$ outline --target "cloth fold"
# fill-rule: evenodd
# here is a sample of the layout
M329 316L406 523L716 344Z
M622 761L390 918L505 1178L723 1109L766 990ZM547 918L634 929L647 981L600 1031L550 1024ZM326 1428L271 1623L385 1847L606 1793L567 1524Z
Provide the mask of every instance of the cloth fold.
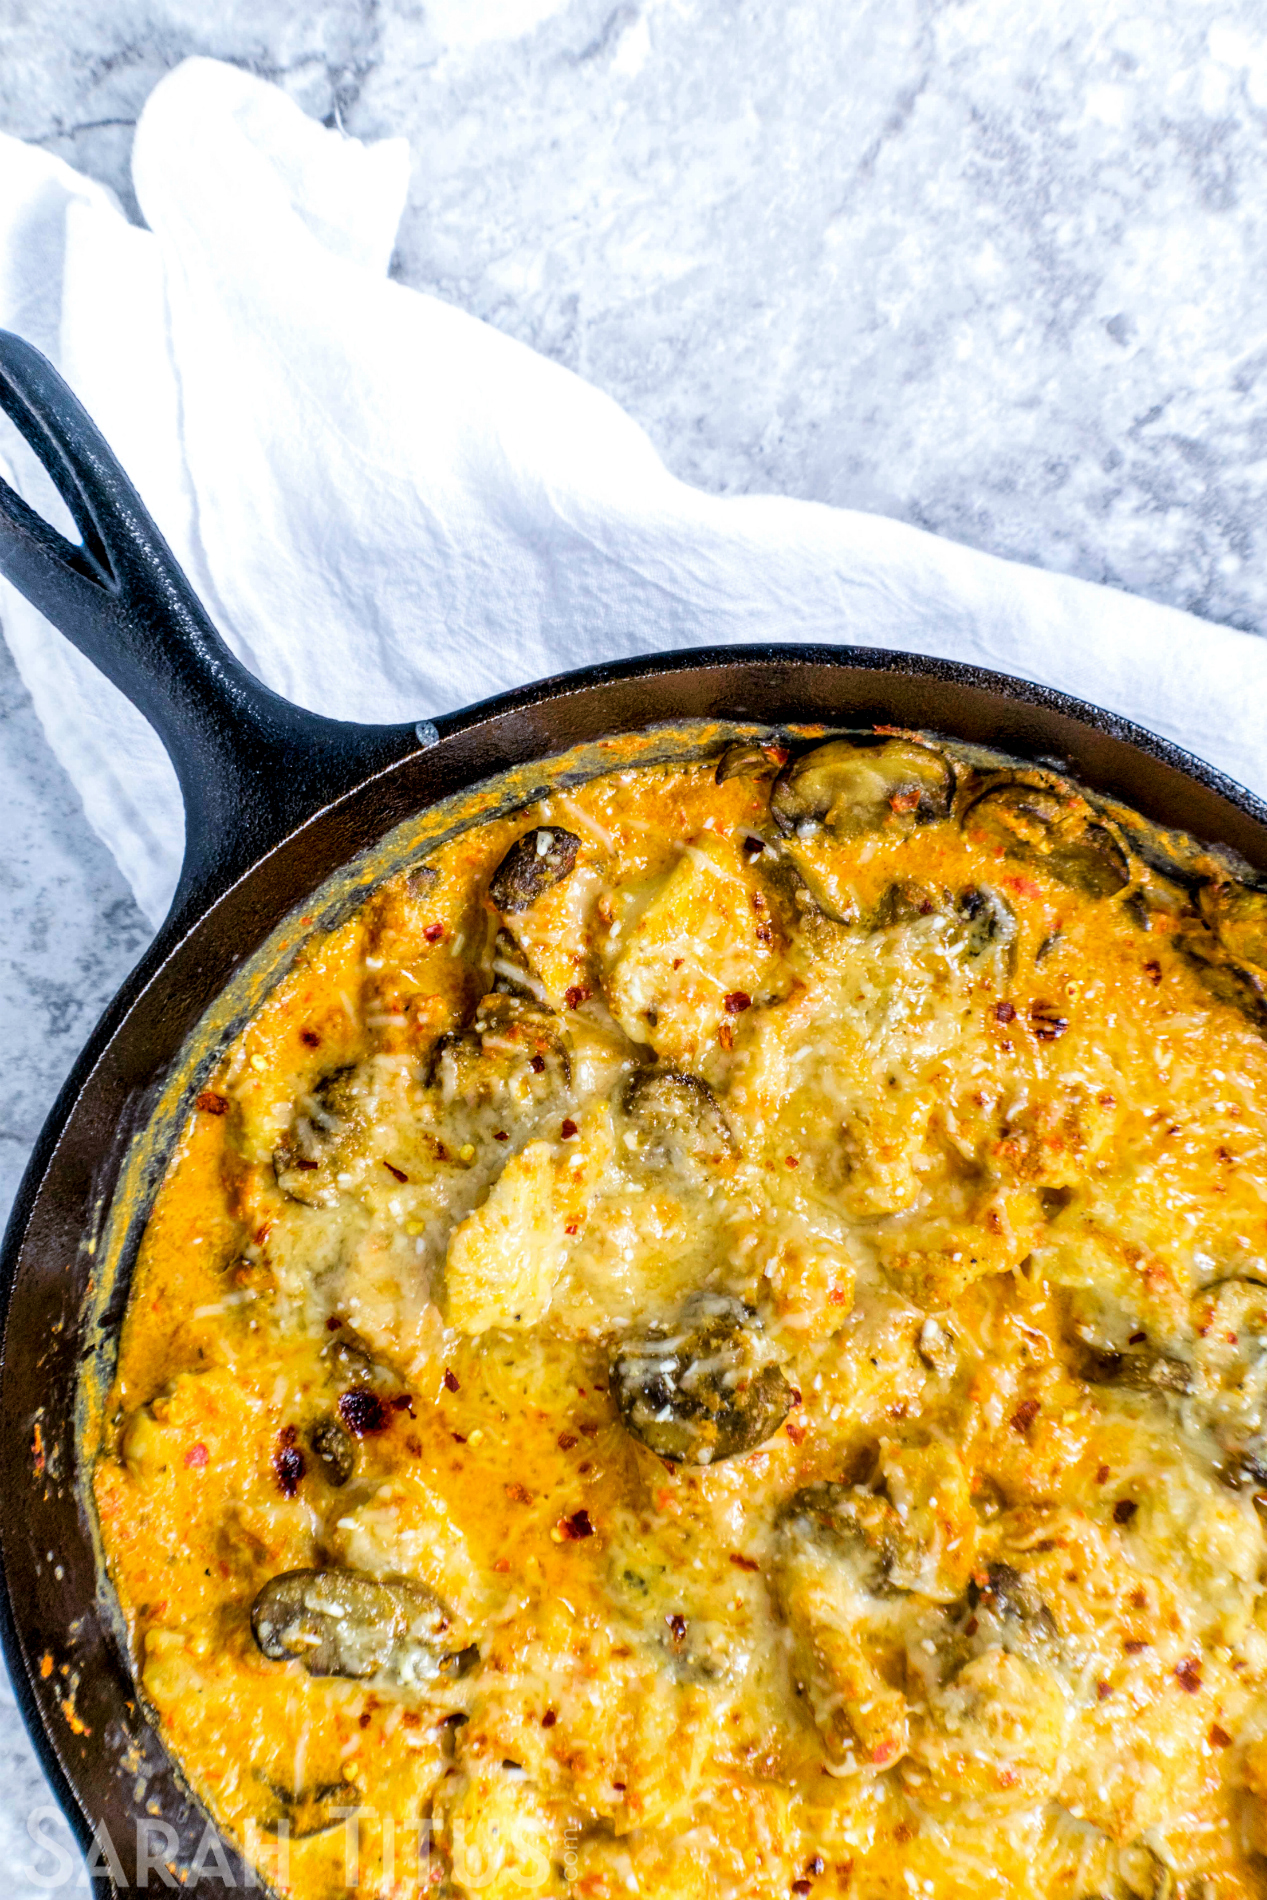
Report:
M368 721L424 717L578 664L691 645L768 640L853 642L958 658L1060 687L1132 718L1194 751L1255 791L1267 792L1267 756L1259 732L1267 675L1267 642L1103 587L1001 561L884 518L774 497L713 498L672 478L639 427L598 389L475 319L387 275L410 172L404 140L366 144L314 124L276 88L213 60L190 59L154 89L137 127L132 171L147 230L130 227L110 194L46 153L0 136L0 325L23 333L57 363L116 451L233 651L270 686L318 712ZM178 876L183 824L175 778L146 722L32 608L0 584L0 622L51 743L151 921L161 918ZM0 435L0 467L21 493L63 527L66 513L31 455L11 431Z

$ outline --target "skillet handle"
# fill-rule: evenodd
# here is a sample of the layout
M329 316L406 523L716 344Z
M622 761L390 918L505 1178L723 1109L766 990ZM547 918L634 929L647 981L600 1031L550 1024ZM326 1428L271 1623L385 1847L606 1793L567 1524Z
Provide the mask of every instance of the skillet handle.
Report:
M325 718L300 709L263 686L228 650L114 455L81 405L48 360L20 337L0 330L0 406L41 461L71 512L83 542L77 547L49 525L0 478L0 572L139 708L162 740L177 774L185 807L186 853L171 918L206 907L306 818L376 772L421 748L416 726L366 726Z

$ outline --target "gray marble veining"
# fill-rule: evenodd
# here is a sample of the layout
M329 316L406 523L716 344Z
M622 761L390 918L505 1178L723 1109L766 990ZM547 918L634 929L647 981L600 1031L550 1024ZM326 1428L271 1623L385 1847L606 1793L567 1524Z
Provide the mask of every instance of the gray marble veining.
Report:
M577 369L632 411L678 475L721 493L780 492L893 514L992 551L1107 581L1253 631L1267 631L1267 329L1258 294L1267 254L1267 12L1251 0L859 0L430 0L0 0L0 129L37 141L113 187L136 217L127 171L132 127L149 88L187 53L213 53L277 80L310 112L362 136L409 135L414 178L394 269ZM0 1204L7 1203L40 1121L92 1020L146 939L145 924L47 748L13 667L0 649L0 873L7 916L0 947L5 1093L0 1125ZM0 1700L0 1855L19 1900L49 1889L54 1858L34 1853L27 1823L47 1797L14 1713Z

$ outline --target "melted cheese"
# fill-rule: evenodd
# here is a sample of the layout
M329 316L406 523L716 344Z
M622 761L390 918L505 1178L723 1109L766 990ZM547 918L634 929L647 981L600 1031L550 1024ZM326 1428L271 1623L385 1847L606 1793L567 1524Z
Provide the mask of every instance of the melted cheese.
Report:
M95 1488L102 1535L147 1698L190 1782L278 1886L304 1900L345 1889L518 1897L935 1896L1162 1894L1172 1869L1192 1896L1260 1893L1267 1842L1267 1614L1254 1442L1267 1427L1267 1047L1248 1019L1205 989L1187 948L1194 913L1138 862L1127 892L1092 898L947 820L841 842L813 828L785 843L768 826L766 781L689 766L626 772L468 833L391 883L294 969L235 1043L171 1163L136 1271ZM768 1442L706 1468L667 1464L622 1427L608 1368L630 1328L672 1330L700 1288L742 1300L795 1401ZM320 1678L263 1655L250 1634L251 1602L272 1576L317 1565L428 1585L479 1656L428 1683ZM527 908L499 919L486 895L495 866L533 822L579 835L576 869ZM1014 939L973 944L962 895L985 888L1012 912ZM668 1122L631 1112L631 1077L677 1075ZM320 1428L343 1432L356 1468L338 1485L314 1448ZM526 995L511 1034L476 1007L496 987ZM349 1872L346 1809L359 1811L357 1867Z

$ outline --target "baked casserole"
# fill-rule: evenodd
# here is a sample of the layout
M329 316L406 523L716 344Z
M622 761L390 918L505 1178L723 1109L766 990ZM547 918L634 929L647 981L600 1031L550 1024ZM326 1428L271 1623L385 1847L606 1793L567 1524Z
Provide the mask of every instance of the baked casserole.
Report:
M104 1550L151 1715L198 1797L276 1888L306 1900L337 1894L692 1900L808 1895L1232 1900L1267 1883L1267 987L1267 897L1233 860L1089 796L1055 771L903 731L732 744L719 758L617 771L466 830L380 887L283 977L201 1092L148 1222L102 1427L94 1490Z

